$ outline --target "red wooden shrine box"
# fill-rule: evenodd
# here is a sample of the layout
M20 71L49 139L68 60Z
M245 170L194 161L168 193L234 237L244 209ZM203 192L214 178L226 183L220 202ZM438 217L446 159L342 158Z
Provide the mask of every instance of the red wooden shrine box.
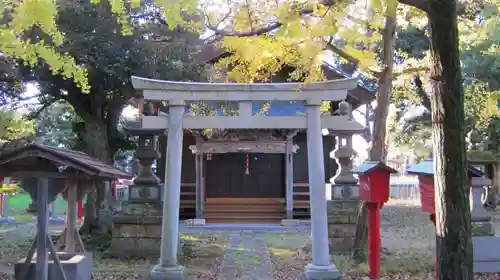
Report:
M396 170L386 165L382 162L376 161L368 161L363 163L359 166L352 170L352 172L359 175L360 189L360 199L367 202L378 203L383 203L387 202L389 198L390 187L390 177L391 173L397 173Z
M435 197L434 174L434 170L433 159L426 159L413 167L408 169L407 172L408 174L417 175L419 180L420 194L421 203L422 211L431 214L435 214ZM468 166L469 184L469 192L471 187L472 181L472 177L480 177L484 176L484 173L471 165Z

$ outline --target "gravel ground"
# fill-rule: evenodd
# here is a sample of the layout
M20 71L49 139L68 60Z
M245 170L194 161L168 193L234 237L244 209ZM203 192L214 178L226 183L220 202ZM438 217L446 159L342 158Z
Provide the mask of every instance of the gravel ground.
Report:
M301 279L304 267L310 260L310 235L306 226L294 231L289 230L285 231L262 229L252 231L248 229L234 229L228 230L221 227L207 230L201 230L192 228L182 235L183 244L180 262L185 265L192 279L219 280L270 280ZM384 206L381 213L383 224L381 231L383 251L382 264L383 277L387 280L434 280L434 230L426 215L416 206L395 203ZM34 225L19 225L13 230L4 227L0 228L0 280L13 279L8 275L13 272L12 264L26 254L35 232ZM140 276L150 270L154 263L144 260L132 260L100 259L94 259L96 280L121 280L144 279ZM332 260L345 275L344 280L358 280L367 274L367 264L352 266L347 256L335 255ZM475 280L500 280L500 274L478 275ZM496 232L500 234L500 212L493 213Z

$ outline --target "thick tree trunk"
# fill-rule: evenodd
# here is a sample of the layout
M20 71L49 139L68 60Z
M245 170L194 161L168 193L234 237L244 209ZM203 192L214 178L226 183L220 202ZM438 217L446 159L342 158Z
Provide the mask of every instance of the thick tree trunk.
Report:
M394 49L394 45L396 22L395 18L387 16L383 33L383 55L382 60L383 64L383 71L379 77L378 90L376 98L376 107L374 111L374 125L371 146L369 153L369 160L386 162L387 152L386 138L387 130L387 120L390 102L390 98L392 87L392 78L394 58L393 59ZM353 247L353 259L357 262L362 262L366 261L365 249L367 245L368 227L368 211L365 203L360 201L360 210L358 213L358 218L356 228L356 234Z
M431 67L430 72L432 120L433 150L435 163L436 219L436 236L438 256L438 280L473 280L473 262L471 232L471 220L468 185L464 119L464 95L459 57L456 0L434 0L429 2L428 14L431 37Z
M110 149L108 134L108 128L106 124L98 120L84 122L84 127L78 132L84 144L85 152L99 159L105 163L112 164L112 155L114 154ZM90 233L95 230L106 231L105 222L100 220L100 211L106 208L105 202L106 192L106 188L103 182L97 182L95 188L87 194L87 201L84 210L85 218L81 230L82 233Z

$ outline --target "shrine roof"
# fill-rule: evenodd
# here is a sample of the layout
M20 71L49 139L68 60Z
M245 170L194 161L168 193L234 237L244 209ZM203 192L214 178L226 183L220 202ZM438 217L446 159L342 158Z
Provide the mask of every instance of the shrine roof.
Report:
M352 170L352 172L357 174L361 174L361 175L369 173L378 169L386 170L390 173L397 173L397 170L394 169L388 166L384 163L380 161L365 161L360 165Z
M434 161L431 159L427 159L423 161L422 161L414 166L408 169L407 168L407 173L413 175L424 175L433 176L434 174ZM468 166L468 176L473 177L481 177L485 175L486 174L469 163Z
M54 170L55 167L66 166L66 172L70 171L74 172L78 171L84 173L89 176L94 176L98 178L109 179L123 178L128 179L132 178L132 175L110 165L106 164L99 160L85 153L66 149L52 147L40 144L32 143L23 146L10 149L5 149L0 152L0 171L4 174L19 171L32 172Z

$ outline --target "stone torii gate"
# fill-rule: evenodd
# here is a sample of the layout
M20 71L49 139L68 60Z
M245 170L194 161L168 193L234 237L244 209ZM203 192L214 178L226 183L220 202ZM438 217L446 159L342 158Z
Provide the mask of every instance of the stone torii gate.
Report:
M321 116L321 101L341 101L346 99L348 90L357 87L358 78L335 80L313 83L266 83L260 84L175 82L132 77L133 87L142 91L145 102L168 102L169 112L167 116L143 116L141 120L143 129L168 129L165 181L163 196L163 209L161 247L161 253L159 264L155 266L150 275L150 279L184 279L184 268L178 264L177 259L179 236L179 219L183 134L183 129L205 129L209 128L230 129L307 129L307 148L312 236L312 263L306 266L305 271L306 279L340 279L341 274L330 260L328 241L327 212L325 193L325 176L322 132L324 128L342 132L359 131L361 126L348 115L332 116ZM239 103L239 116L197 116L185 115L186 101L231 101ZM294 101L303 102L306 106L306 115L284 116L252 116L252 101Z

